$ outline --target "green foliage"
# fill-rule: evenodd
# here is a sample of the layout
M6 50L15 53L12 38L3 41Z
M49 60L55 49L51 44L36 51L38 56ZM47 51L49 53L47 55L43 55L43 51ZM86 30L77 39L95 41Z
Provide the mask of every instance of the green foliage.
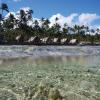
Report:
M2 44L1 40L2 41L7 44L16 44L16 39L17 36L21 36L20 40L18 41L17 42L17 43L22 44L26 41L31 37L37 36L41 38L42 37L58 38L62 39L60 38L67 38L69 42L72 39L76 39L81 42L82 41L87 42L91 42L89 43L93 44L97 42L100 42L100 34L97 33L100 33L100 31L98 28L96 31L97 32L96 35L93 35L85 34L86 32L90 32L94 33L95 31L96 30L91 29L91 31L88 26L81 25L83 26L76 25L73 27L69 27L66 22L63 27L62 29L61 27L58 23L59 18L56 17L55 20L55 24L51 27L50 28L50 23L49 19L41 18L41 27L39 24L38 20L36 20L34 21L32 26L30 26L29 27L28 22L33 20L32 19L33 10L30 9L30 10L26 12L25 12L22 8L18 14L19 18L20 19L16 19L13 14L10 13L9 17L5 19L3 17L3 11L7 11L7 12L9 11L8 8L7 4L2 4L1 8L2 12L2 14L0 14L0 44L1 42Z

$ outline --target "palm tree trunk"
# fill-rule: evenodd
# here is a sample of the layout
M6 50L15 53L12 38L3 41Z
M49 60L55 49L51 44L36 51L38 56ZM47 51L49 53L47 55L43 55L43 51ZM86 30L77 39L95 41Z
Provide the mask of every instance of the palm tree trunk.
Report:
M2 10L2 17L3 15L3 8Z

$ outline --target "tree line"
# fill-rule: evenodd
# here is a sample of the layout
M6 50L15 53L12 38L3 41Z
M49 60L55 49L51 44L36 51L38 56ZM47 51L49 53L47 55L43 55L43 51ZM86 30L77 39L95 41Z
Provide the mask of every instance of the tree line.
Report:
M41 25L39 25L39 21L38 20L34 20L34 22L32 18L33 13L33 9L32 11L31 9L25 12L23 9L19 9L21 10L17 13L18 18L17 19L14 15L14 14L8 12L10 12L7 4L3 3L1 5L0 24L0 44L24 44L29 38L37 36L37 37L41 38L45 37L56 38L67 38L69 40L73 39L77 39L80 43L82 41L87 42L91 42L89 43L94 44L96 42L100 43L100 29L95 29L97 30L91 29L87 26L83 25L75 25L72 27L68 26L66 22L63 27L63 28L57 23L59 19L59 18L56 17L55 19L55 23L54 25L50 27L50 21L49 19L41 18L40 23L41 21ZM8 15L7 19L4 15L3 17L4 13L5 12L9 13L9 17ZM85 33L96 33L95 35L87 34ZM29 25L29 21L31 21L33 25ZM20 36L19 40L16 40L16 37Z

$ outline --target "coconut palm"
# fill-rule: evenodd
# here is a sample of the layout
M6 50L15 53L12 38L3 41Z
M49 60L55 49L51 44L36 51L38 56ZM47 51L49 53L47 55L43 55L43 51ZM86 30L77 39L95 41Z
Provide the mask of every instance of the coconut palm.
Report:
M63 32L63 36L66 36L68 33L67 23L65 23L62 31Z
M0 14L0 22L2 19L2 14Z
M38 25L39 27L39 23L36 19L34 22L34 26L36 26L36 29Z
M2 21L3 19L3 11L5 11L9 12L8 5L4 3L2 3L0 8L2 12L0 15L0 21ZM2 22L0 22L0 23L1 23ZM1 26L1 25L0 24L0 26Z
M31 19L32 19L33 10L31 10L31 9L25 12L22 8L18 14L19 18L19 24L27 25L27 22Z
M9 29L13 29L15 24L15 19L14 15L10 13L9 17L5 20L4 19L3 24L4 28Z
M42 28L43 28L45 33L48 31L50 22L49 19L45 19L43 23L42 24Z
M25 11L22 9L21 9L19 14L20 16L20 24L27 24L27 21Z
M29 9L31 10L27 11L28 17L28 19L32 19L33 10Z
M55 19L56 23L59 19L57 16Z
M3 11L5 11L9 12L8 5L4 3L3 4L2 2L0 10L1 9L2 10L2 14L3 16Z
M41 28L44 29L44 24L45 20L42 16L41 20L40 20L42 25Z

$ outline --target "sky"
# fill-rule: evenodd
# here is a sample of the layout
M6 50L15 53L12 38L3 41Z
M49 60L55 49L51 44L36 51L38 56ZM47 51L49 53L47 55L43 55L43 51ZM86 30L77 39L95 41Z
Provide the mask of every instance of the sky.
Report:
M8 4L10 11L16 12L21 8L25 8L30 7L34 12L33 17L38 18L44 17L45 18L49 18L53 21L56 16L59 17L60 20L61 18L60 22L62 21L64 24L64 21L69 23L70 24L76 23L81 24L89 25L92 26L96 26L100 27L100 0L1 0L1 2L4 2Z

